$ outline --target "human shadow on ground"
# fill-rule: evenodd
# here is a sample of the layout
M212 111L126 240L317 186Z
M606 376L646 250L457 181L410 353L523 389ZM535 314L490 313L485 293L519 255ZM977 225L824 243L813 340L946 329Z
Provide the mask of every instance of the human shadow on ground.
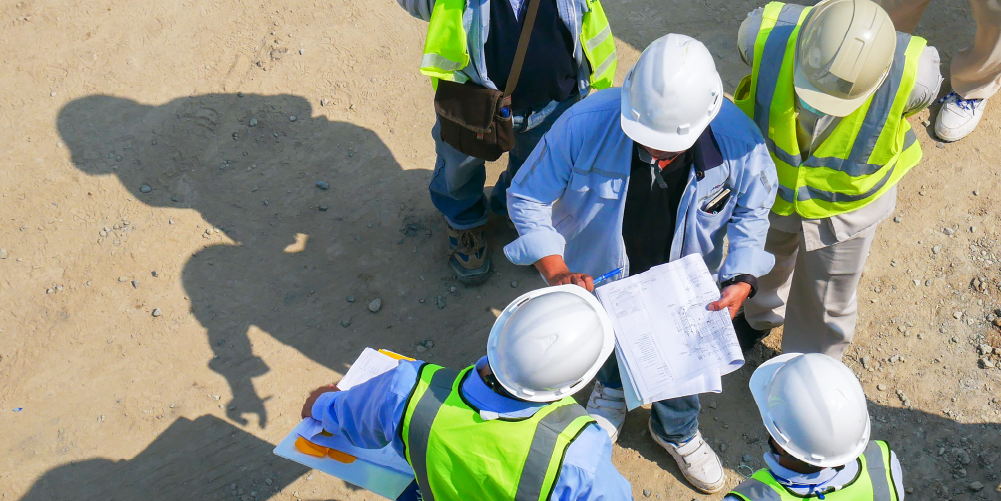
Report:
M93 95L69 102L58 115L58 129L78 169L93 175L115 176L142 203L152 207L197 210L211 227L180 227L166 220L169 213L158 214L164 241L153 244L169 246L180 240L170 235L186 232L183 242L202 235L208 245L187 260L182 275L183 287L190 298L192 312L208 332L208 341L215 356L207 365L228 380L234 399L226 405L229 418L246 425L244 414L255 414L261 427L268 422L264 404L251 381L270 369L254 351L247 332L254 326L326 367L342 372L365 345L403 351L435 327L415 320L417 307L434 309L433 301L403 300L404 294L422 292L417 274L444 268L443 222L434 216L427 199L428 170L403 170L380 138L368 129L314 115L308 100L292 95L265 96L240 94L193 95L153 107L119 97ZM369 302L381 296L384 309L378 315L368 311ZM318 386L322 381L303 382L304 388Z
M37 480L21 501L76 501L87 500L144 501L153 499L174 500L246 499L267 500L310 470L306 467L280 458L271 453L274 446L217 417L203 416L193 420L179 418L133 459L114 460L98 458L72 462L52 469Z
M913 490L905 494L908 499L928 500L937 499L994 501L1001 499L1001 478L998 471L1001 466L1001 422L961 423L942 415L895 405L881 405L870 400L871 438L887 441L901 462L904 474L904 487ZM722 399L718 410L706 408L704 404L714 396L702 395L704 413L700 417L700 428L723 462L724 466L746 476L765 466L761 456L767 449L767 433L749 396L743 395ZM697 494L685 480L673 459L645 433L649 411L644 410L631 413L619 442L622 447L633 450L676 478L676 484L669 486L669 498ZM977 490L974 482L979 482L983 487ZM634 485L634 489L642 489L643 485ZM996 404L987 412L994 413Z

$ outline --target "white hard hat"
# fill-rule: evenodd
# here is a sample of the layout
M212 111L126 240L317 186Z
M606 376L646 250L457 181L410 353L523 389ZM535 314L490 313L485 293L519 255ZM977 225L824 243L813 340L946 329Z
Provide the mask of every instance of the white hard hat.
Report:
M808 464L820 467L831 467L843 465L857 458L869 443L870 421L864 392L856 376L843 363L827 355L816 353L807 354L789 353L771 359L756 369L751 377L749 385L765 426L776 443L792 456Z
M614 337L611 323L602 306L593 295L577 285L563 285L540 289L524 294L509 304L494 323L488 339L487 357L497 381L511 394L526 401L539 402L555 401L574 393L588 384L614 349Z
M685 35L669 34L656 40L647 47L625 78L621 92L621 127L628 137L644 146L663 151L680 152L690 148L721 109L723 98L723 87L711 54L701 42Z
M884 9L870 0L826 0L813 7L797 38L794 71L795 92L806 104L828 115L844 117L855 111L881 86L892 64L896 46L896 34L892 21Z

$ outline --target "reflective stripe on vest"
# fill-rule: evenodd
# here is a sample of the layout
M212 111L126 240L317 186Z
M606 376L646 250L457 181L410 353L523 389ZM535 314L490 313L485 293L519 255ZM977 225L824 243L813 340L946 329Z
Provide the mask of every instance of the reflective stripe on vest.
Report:
M906 172L920 161L921 149L903 112L916 78L917 59L926 44L923 39L898 32L893 63L886 79L877 91L853 113L839 120L828 137L805 160L801 157L796 132L796 110L793 80L795 47L799 29L809 16L810 8L771 1L765 8L756 40L752 74L742 80L735 94L735 103L756 122L765 137L767 146L775 162L780 183L774 211L782 215L797 213L808 218L825 218L861 208L895 185Z
M593 419L570 397L544 407L528 418L484 421L478 411L465 402L460 389L462 382L475 368L470 367L460 372L425 364L407 403L400 434L405 446L405 456L412 466L425 500L449 501L474 498L520 501L542 501L548 499L554 487L567 449L573 440ZM488 468L481 471L474 468L477 462L487 464Z
M436 0L429 23L420 69L421 73L432 78L434 87L438 78L463 83L469 78L460 71L471 62L467 47L467 35L463 23L463 13L467 0ZM613 85L617 64L617 56L610 25L599 0L587 0L581 23L580 42L591 68L590 87L595 90L608 88Z
M859 460L859 473L857 477L837 490L823 493L825 501L897 501L898 497L891 474L889 448L885 442L871 440ZM791 493L770 474L769 470L763 469L757 471L749 478L733 489L728 495L734 495L745 501L800 501L805 498L810 499L819 497L815 494L807 496Z

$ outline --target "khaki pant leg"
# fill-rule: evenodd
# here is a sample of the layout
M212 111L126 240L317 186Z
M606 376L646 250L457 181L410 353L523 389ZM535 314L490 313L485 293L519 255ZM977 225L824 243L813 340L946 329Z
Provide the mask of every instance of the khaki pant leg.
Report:
M873 0L879 5L888 13L894 24L894 28L898 31L913 34L924 12L931 0Z
M1001 0L971 0L972 13L977 25L974 41L972 45L957 52L953 57L950 68L952 89L965 99L986 99L994 95L1001 87Z
M790 292L782 343L782 352L821 353L840 359L854 336L858 309L856 290L876 231L875 226L863 234L849 240L809 252L801 249L798 255Z
M768 229L764 250L775 256L775 265L768 274L758 278L758 290L754 297L746 301L744 305L745 317L751 327L760 330L770 329L780 326L784 323L786 312L786 304L789 294L791 279L796 262L797 254L800 249L802 238L801 233L789 233L778 230L774 226Z

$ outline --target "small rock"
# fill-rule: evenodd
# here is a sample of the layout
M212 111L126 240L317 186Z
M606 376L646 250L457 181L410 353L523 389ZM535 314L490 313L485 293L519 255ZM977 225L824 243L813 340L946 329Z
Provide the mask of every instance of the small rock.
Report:
M893 219L893 220L895 223L899 223L902 221L902 217L900 216L895 216Z
M971 482L968 486L970 490L974 491L978 491L983 490L984 486L981 482L977 481Z
M137 280L133 280L131 283L134 288L137 289L140 282Z
M728 446L724 443L723 443L719 445L719 448L720 452L725 452L728 448Z
M643 496L645 497L649 497L652 495L652 491L649 489L644 489L642 492Z
M324 205L318 205L318 207L317 207L319 211L324 212L328 210L328 206Z
M304 49L299 49L299 53L300 55L304 55Z
M932 250L933 254L937 254L941 251L942 247L941 245L937 245L933 247L932 246Z
M297 119L297 117L293 115L289 117L290 122L295 122Z
M315 185L321 189L325 190L329 189L329 185L328 183L321 180L318 180Z
M429 339L424 342L424 346L430 349L434 347L434 343L433 341Z
M381 298L376 298L376 299L369 303L368 308L371 312L375 313L379 311L380 310L382 306L382 302Z
M322 106L326 106L328 104L328 100L326 98L322 98L320 101L320 105Z
M349 316L348 318L346 318L341 321L341 325L346 328L347 326L348 328L351 324L352 320Z
M454 294L455 293L457 292L457 287L455 286L451 286L450 288L450 292Z
M162 311L158 308L155 308L152 312L152 316L155 317L159 317L162 315Z
M142 185L140 189L141 193L150 193L151 191L151 187L148 185Z
M986 357L982 357L979 361L981 367L985 369L995 368L995 364Z
M956 319L961 319L963 315L963 312L961 311L956 311L953 313L953 317Z
M151 273L152 277L156 278L158 275L157 271L153 270Z
M422 345L418 345L416 348L416 352L419 353L423 353L427 351L427 349L426 347Z
M353 303L355 301L355 297L351 296L347 296L346 299L349 303Z
M3 248L0 248L0 259L7 259L8 255L8 253L7 249Z
M717 402L714 400L709 402L708 407L712 409L716 409L717 407Z
M47 289L46 290L46 294L51 294L55 292L54 289L50 288L49 288Z
M886 385L884 384L878 384L877 386L877 390L880 391L885 391L886 389Z
M861 361L863 365L864 368L868 370L870 367L871 358L867 355L863 356Z
M123 283L128 281L128 277L126 276L120 276L118 279L119 282Z
M518 282L516 281L512 281L510 284L511 287L513 288L517 288L518 284Z
M270 478L265 478L264 483L265 481L265 484L270 486L271 485L273 484L273 480Z
M258 125L258 120L255 118L251 118L249 125L250 127L254 127Z
M953 235L954 231L952 228L947 227L943 229L943 233L946 235Z
M974 196L979 196L980 192L979 189L973 191Z
M446 306L446 302L444 297L440 296L436 298L436 304L439 310L440 309L444 309Z
M746 463L753 461L753 457L749 454L746 454L742 456L742 461L744 461Z

